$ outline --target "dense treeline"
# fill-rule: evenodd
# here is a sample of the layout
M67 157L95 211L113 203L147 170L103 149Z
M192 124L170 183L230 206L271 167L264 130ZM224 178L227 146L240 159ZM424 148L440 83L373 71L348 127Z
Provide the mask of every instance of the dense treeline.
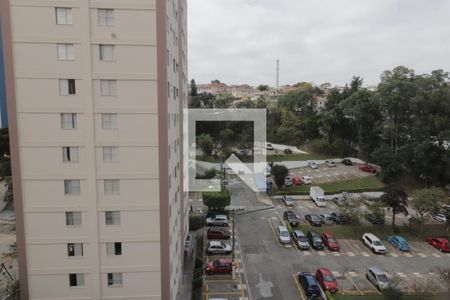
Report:
M377 163L383 167L383 179L388 182L394 182L404 176L411 176L428 185L445 185L449 183L450 175L450 151L447 144L450 140L450 97L449 74L441 70L434 71L430 74L416 75L414 70L401 66L389 71L385 71L381 76L381 81L374 91L362 88L362 78L354 77L351 82L342 89L335 88L327 91L325 108L319 110L315 108L314 99L325 94L321 88L306 85L300 89L281 97L278 102L278 107L268 112L268 141L297 144L310 142L316 151L337 156L355 155L371 162Z

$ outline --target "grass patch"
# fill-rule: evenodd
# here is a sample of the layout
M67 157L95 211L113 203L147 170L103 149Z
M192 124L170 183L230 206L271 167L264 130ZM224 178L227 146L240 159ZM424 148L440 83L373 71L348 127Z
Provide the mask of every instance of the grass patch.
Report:
M331 194L338 193L343 191L364 190L378 190L382 189L384 185L378 176L373 175L366 177L346 180L326 183L318 184L327 194ZM295 185L291 187L285 187L280 190L285 194L289 194L290 192L294 194L298 192L309 194L310 186L306 185L296 186Z
M314 227L307 224L300 224L299 229L305 232L309 230L314 230L320 233L326 231L330 231L339 239L347 239L360 240L363 234L369 232L374 234L382 240L386 240L389 235L393 235L392 227L390 224L382 225L333 225L318 227ZM408 226L402 225L398 226L400 233L398 234L411 241L424 241L427 236L447 236L448 234L445 229L445 226L440 224L425 224L422 233L420 233L411 230Z
M290 161L296 161L317 160L321 160L329 158L330 157L321 154L313 153L310 153L306 154L301 154L281 155L283 154L267 155L265 159L269 162Z

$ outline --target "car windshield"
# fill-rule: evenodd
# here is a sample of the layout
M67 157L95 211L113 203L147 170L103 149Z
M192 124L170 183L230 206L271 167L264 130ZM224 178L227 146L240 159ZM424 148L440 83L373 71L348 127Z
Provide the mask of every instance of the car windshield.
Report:
M316 221L320 221L320 218L315 215L311 215L311 220Z
M334 238L328 238L328 242L335 243L337 243L337 240Z
M324 281L329 282L334 282L334 278L330 275L326 275L325 277L324 275Z
M284 231L283 231L279 234L283 237L288 237L289 236L288 232Z
M382 274L383 275L377 275L377 280L381 282L388 282L388 279L386 275Z
M376 246L382 246L382 245L381 241L378 241L376 240L372 243Z
M307 242L307 238L305 236L301 236L297 239L301 242Z
M220 264L219 260L217 260L213 262L213 266L216 267L220 266Z
M320 237L315 237L314 236L313 241L319 243L320 242L321 244L322 240Z

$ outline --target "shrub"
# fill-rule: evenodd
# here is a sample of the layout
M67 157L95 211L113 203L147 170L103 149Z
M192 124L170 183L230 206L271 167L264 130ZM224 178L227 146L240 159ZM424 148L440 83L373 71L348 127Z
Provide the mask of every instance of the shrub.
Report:
M203 199L203 203L210 209L208 210L222 210L227 206L230 204L230 195L228 191L223 191L219 192L204 192L202 195Z
M420 219L415 217L412 217L408 219L409 224L408 225L409 230L410 228L411 233L416 234L416 235L422 231L423 223Z
M201 299L202 290L203 284L203 278L201 277L197 277L199 278L195 278L192 282L192 299Z
M198 230L199 229L203 228L203 217L201 216L189 216L189 230L194 231Z
M285 221L286 228L288 229L289 233L292 233L293 231L293 229L291 225L288 221Z
M202 269L203 267L203 258L200 256L196 256L195 261L195 267L193 268L198 269Z
M327 291L325 292L327 299L328 300L334 300L334 298L330 292L331 291Z
M348 152L348 145L341 140L340 139L336 140L331 143L330 143L324 138L320 139L314 140L311 142L311 146L314 152L329 155L346 156Z

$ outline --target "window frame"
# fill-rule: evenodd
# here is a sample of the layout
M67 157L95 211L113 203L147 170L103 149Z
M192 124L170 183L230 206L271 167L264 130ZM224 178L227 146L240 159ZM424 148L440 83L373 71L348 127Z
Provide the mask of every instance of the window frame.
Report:
M120 211L105 211L105 225L108 226L119 226L121 223Z
M112 288L123 287L123 273L119 272L114 272L110 273L107 273L107 284L108 288ZM115 282L115 281L119 281L120 282Z
M56 25L73 25L73 11L72 7L55 7L55 21ZM65 21L63 22L59 22L63 19L60 20L58 16L58 10L64 11L64 17ZM68 13L69 12L71 13Z
M107 256L121 256L122 254L122 242L107 242L106 244L106 248Z
M120 195L120 179L104 179L104 195Z
M78 163L79 161L79 147L73 146L63 146L62 149L62 159L63 163Z
M97 11L97 22L98 26L114 26L115 24L115 9L107 8L98 8ZM106 14L103 16L100 14L104 12Z
M67 243L67 254L69 258L79 258L84 256L84 248L83 243Z
M66 196L69 195L74 195L76 196L81 195L81 181L78 179L65 179L64 182L64 192Z
M69 227L80 227L82 224L82 213L79 211L66 211L65 214L65 218L66 226ZM78 214L76 215L80 217L75 218L73 214ZM76 221L77 219L78 223L74 221ZM69 217L70 215L70 219Z
M100 82L100 95L104 97L116 97L117 95L117 80L105 79L101 79Z
M75 56L74 51L75 51L73 43L58 43L57 45L56 43L57 49L57 59L60 61L73 61L75 60ZM59 55L62 54L64 55Z
M118 114L116 113L102 113L101 115L102 129L109 130L117 130L118 128Z
M80 288L85 287L85 278L84 273L70 273L69 276L69 287L72 288ZM72 285L72 282L75 282L75 285Z
M119 156L119 147L115 146L105 146L101 149L103 150L103 162L108 162L106 163L113 162L119 162L120 157ZM108 153L109 152L111 153Z
M115 45L111 44L99 44L99 60L102 62L114 62L115 60ZM106 49L110 49L110 56L107 56L106 53Z

